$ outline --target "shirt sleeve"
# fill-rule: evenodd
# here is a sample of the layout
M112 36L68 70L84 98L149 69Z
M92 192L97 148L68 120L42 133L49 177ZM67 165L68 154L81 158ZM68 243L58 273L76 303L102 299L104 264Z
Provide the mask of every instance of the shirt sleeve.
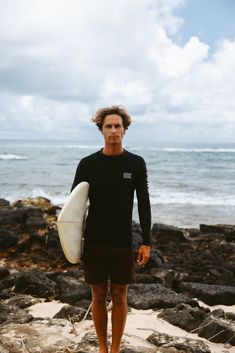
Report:
M143 158L141 158L139 171L137 177L136 188L136 192L138 204L138 207L139 219L142 232L143 240L143 245L150 245L151 243L151 209L148 188L148 179L146 166L145 162Z
M80 182L84 181L88 181L87 174L87 165L85 161L85 159L81 159L81 160L78 165L76 171L74 179L70 192L72 192L72 191Z

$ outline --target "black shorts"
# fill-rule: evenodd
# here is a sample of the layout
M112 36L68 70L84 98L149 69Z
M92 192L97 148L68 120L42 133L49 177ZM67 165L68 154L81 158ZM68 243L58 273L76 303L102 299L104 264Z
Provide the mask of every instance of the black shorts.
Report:
M132 248L117 248L110 246L104 246L89 242L85 242L84 246L83 259L84 265L85 279L88 284L101 284L106 283L110 279L112 283L117 284L128 284L134 282L134 261L133 252Z

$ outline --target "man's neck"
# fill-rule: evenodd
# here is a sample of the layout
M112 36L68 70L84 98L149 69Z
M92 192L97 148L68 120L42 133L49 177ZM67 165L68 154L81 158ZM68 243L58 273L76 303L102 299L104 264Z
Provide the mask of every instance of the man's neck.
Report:
M105 145L103 149L102 148L102 153L106 155L113 156L121 155L123 153L124 149L122 145L112 145L108 144L110 145Z

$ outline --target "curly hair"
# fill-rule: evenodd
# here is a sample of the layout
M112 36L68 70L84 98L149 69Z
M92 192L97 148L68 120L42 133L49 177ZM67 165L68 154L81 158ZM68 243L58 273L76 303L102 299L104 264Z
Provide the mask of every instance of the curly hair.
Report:
M108 115L115 114L119 115L122 119L124 128L126 130L131 123L132 120L125 107L118 105L114 105L110 107L105 107L98 110L97 111L95 115L93 116L92 121L96 124L100 131L102 129L105 117Z

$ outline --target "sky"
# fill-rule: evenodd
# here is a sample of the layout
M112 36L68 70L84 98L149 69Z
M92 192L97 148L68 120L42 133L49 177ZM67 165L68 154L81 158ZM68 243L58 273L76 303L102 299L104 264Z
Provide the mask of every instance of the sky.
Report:
M46 0L0 0L0 139L60 139L82 141L99 141L100 133L92 123L91 118L100 107L115 105L124 105L134 120L126 136L131 141L156 141L214 143L235 143L235 0Z

